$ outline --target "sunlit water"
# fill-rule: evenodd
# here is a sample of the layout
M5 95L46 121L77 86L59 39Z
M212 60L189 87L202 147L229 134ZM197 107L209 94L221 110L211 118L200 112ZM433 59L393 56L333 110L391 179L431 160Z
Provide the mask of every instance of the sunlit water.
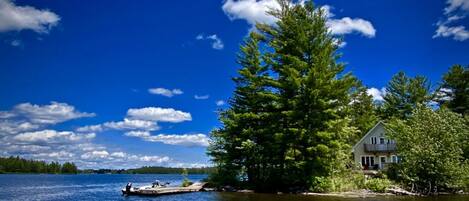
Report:
M395 196L367 198L343 198L321 197L294 195L251 194L235 193L202 192L161 196L157 197L127 196L122 196L120 190L124 187L127 182L133 182L133 186L140 186L149 184L156 179L165 182L169 182L173 185L179 185L182 180L182 176L175 174L132 175L29 175L0 175L0 200L10 201L11 200L64 200L123 200L127 201L146 200L183 201L187 200L202 201L235 201L239 200L246 201L291 201L295 200L304 201L361 201L359 200L373 201L469 201L469 196L444 196L424 198L405 197ZM189 175L189 179L193 181L199 181L207 177L204 175Z

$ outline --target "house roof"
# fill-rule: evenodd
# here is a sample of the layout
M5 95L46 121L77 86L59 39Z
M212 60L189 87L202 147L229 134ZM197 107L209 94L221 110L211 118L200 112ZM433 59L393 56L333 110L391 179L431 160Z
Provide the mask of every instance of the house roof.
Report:
M357 143L352 147L352 152L354 152L356 147L369 135L378 127L378 125L382 124L384 127L384 122L382 121L380 121L376 123L374 127L369 130Z

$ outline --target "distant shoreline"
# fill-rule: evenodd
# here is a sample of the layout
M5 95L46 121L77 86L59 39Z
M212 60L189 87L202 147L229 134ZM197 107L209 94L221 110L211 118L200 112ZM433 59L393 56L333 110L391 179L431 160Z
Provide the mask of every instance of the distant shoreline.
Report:
M38 173L30 172L32 173L18 172L0 172L0 175L107 175L105 174L112 175L132 175L159 174L171 175L169 174L177 175L181 173L75 173L77 174L70 173ZM190 175L207 175L209 174L203 173L187 173Z

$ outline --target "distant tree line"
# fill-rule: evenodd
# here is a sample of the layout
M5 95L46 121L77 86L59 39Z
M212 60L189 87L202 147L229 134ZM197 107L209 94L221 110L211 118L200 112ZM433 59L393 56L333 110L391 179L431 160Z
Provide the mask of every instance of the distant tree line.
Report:
M79 170L75 164L70 162L66 162L62 164L58 162L48 162L37 160L30 160L21 158L18 156L12 156L8 157L0 157L0 173L36 173L59 174L78 174L76 173L85 174L181 174L182 171L188 174L209 174L214 172L215 168L211 167L191 168L160 167L158 166L145 166L140 168L128 169L89 169Z
M18 157L0 157L0 173L37 173L60 174L74 174L78 173L78 169L74 163L66 162L62 164L55 162L50 162L50 163L43 161L33 160L29 160Z
M180 168L168 167L148 166L144 166L144 167L133 169L129 169L125 171L125 173L130 174L181 174L182 171L186 174L208 174L213 173L214 169L213 167L190 168Z
M89 169L81 170L80 173L91 174L180 174L185 171L189 174L208 174L213 173L214 169L213 167L190 168L177 168L169 167L149 166L143 166L145 167L130 169L99 169L93 170L95 169Z
M412 77L400 72L393 76L387 85L383 100L375 101L361 82L349 72L344 72L345 66L339 60L341 54L337 52L341 39L331 34L327 25L327 14L310 1L303 4L293 4L288 0L277 0L281 8L268 12L279 20L275 25L257 24L256 31L251 32L240 47L238 75L234 78L235 87L229 108L218 112L222 126L212 131L208 153L216 166L216 172L209 177L211 182L222 185L232 185L264 192L289 191L340 191L364 188L364 175L357 175L358 165L353 163L350 152L352 146L380 119L390 128L390 135L398 142L398 154L402 156L402 162L395 169L394 180L414 191L428 193L469 188L469 114L469 67L460 65L452 66L435 89L427 78L419 75Z

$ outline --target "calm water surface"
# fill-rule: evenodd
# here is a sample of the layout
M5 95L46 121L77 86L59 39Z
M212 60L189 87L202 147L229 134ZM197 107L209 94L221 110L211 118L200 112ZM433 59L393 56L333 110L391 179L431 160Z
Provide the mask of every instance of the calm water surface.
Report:
M388 197L362 198L337 198L294 195L249 194L235 193L202 192L162 196L158 197L122 196L120 190L129 181L133 182L135 186L147 185L156 179L167 182L171 182L171 185L179 185L182 180L182 176L173 174L159 175L152 175L0 175L0 200L55 200L59 201L80 200L111 200L134 201L144 200L167 201L183 201L187 200L202 201L274 201L348 201L455 201L469 201L469 196L445 196L425 198L400 197L392 196ZM205 178L207 175L189 175L189 178L194 181L198 181Z

